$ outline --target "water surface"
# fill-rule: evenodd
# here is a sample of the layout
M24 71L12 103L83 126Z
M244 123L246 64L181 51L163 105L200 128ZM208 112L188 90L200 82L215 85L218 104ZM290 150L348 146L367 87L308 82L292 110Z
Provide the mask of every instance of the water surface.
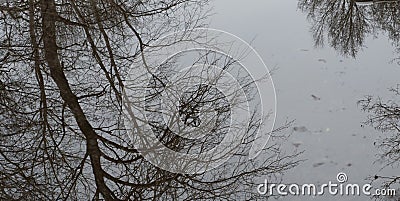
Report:
M291 149L306 150L301 159L307 160L285 174L283 179L287 183L314 183L319 184L336 180L336 175L340 172L345 172L349 178L349 182L363 184L369 182L365 179L376 174L385 175L399 175L398 167L380 169L385 165L376 161L379 150L373 144L382 133L362 124L367 118L367 114L363 112L357 102L367 95L379 96L383 98L390 98L392 94L387 89L400 83L400 66L390 61L397 56L387 33L366 34L354 58L351 51L346 53L332 47L327 44L323 47L315 48L315 39L311 30L313 24L311 20L307 19L307 12L302 12L298 7L298 1L276 0L233 1L229 0L218 0L213 3L216 14L212 17L211 27L221 29L232 33L250 42L264 59L269 68L277 68L273 77L277 91L278 107L278 114L277 125L281 124L288 119L295 119L295 125L286 132L291 132L290 143L294 143ZM369 197L326 197L285 197L278 200L365 200Z

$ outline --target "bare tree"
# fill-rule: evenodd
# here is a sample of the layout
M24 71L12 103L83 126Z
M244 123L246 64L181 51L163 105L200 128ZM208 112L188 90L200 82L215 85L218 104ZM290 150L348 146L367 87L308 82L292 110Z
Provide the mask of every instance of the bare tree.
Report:
M384 32L388 33L391 40L393 41L394 45L398 47L398 27L399 23L397 18L399 10L399 1L389 1L381 3L372 4L367 6L358 4L356 0L343 0L339 1L325 0L318 0L314 1L310 0L300 0L298 4L299 9L306 13L312 24L311 32L312 32L316 46L323 46L326 40L329 44L329 45L339 51L342 55L356 57L357 53L364 48L365 38L369 36L375 36L380 33Z
M264 151L274 153L259 159L247 160L248 144L252 143L261 124L256 111L252 111L246 137L232 159L211 171L195 174L187 174L168 172L148 162L132 143L123 124L123 93L131 65L141 59L143 52L151 47L151 43L167 33L184 30L182 37L169 41L168 45L187 40L195 41L198 36L192 34L192 30L206 25L208 1L180 0L158 1L154 0L136 1L92 0L86 1L64 0L21 0L17 1L6 1L0 4L1 43L0 62L0 199L9 200L155 200L234 199L252 199L258 196L254 183L257 176L273 175L295 166L294 155L284 155L276 144L270 144ZM224 96L211 87L199 85L187 92L181 99L179 117L186 125L196 127L199 123L199 109L210 103L217 119L214 133L203 141L189 141L174 135L159 119L159 114L155 113L151 127L153 131L159 134L160 141L172 149L185 152L207 150L219 141L224 132L225 124L230 112ZM157 105L155 97L166 81L163 74L154 74L146 96L147 114L151 116ZM197 64L212 64L220 58L211 58L204 54ZM174 61L160 67L161 71L174 70ZM238 61L226 60L223 66L227 68ZM243 79L242 83L251 85L255 81ZM251 86L240 90L252 91Z
M395 98L388 100L383 100L380 98L375 98L371 96L367 96L364 100L359 101L359 103L362 107L363 111L368 112L368 120L364 123L371 126L385 134L375 144L380 150L379 157L380 155L380 161L387 167L399 168L400 162L400 115L400 106L398 105L399 101L397 99L400 95L399 87L390 89L394 94ZM371 177L371 181L376 181L381 180L383 184L383 187L388 188L399 187L400 181L400 176L398 175L391 176L381 175L376 175Z
M374 5L372 12L373 18L377 25L378 29L379 29L386 33L391 41L393 46L396 48L396 52L400 55L400 19L397 17L400 13L400 2L398 1L393 1L395 2L387 3L383 3ZM393 60L400 64L400 56L399 56Z

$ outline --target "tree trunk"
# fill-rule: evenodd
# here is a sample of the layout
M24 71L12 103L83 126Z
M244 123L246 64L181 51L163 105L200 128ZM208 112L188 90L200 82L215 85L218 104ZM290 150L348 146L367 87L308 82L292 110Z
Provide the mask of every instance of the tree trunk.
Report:
M45 59L49 67L51 76L60 91L61 96L71 110L78 125L81 131L85 135L87 146L87 153L89 154L97 188L106 200L114 200L115 197L109 188L105 184L103 171L100 162L101 152L98 145L97 136L93 128L87 119L79 103L76 95L72 91L62 68L58 55L58 51L56 31L56 20L58 16L56 12L56 8L54 0L42 0L41 3L42 25Z

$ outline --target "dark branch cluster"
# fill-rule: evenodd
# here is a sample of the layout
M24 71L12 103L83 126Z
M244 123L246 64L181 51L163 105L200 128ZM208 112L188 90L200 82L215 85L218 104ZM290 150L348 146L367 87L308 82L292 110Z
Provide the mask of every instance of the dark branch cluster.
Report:
M256 176L275 174L295 166L294 155L282 156L274 143L264 150L275 153L274 157L266 157L258 161L248 161L245 155L248 145L252 142L260 122L254 118L243 146L231 161L212 171L203 174L189 175L167 172L147 162L130 141L122 123L122 95L125 77L133 63L137 62L143 52L151 43L165 34L179 30L186 30L185 38L176 38L171 44L183 40L195 40L196 36L191 34L191 30L203 26L207 15L207 1L181 0L146 0L142 1L114 0L26 0L8 1L0 4L0 200L168 200L233 199L248 199L256 197L253 180ZM229 111L218 93L211 88L200 85L182 97L181 117L188 125L197 126L200 108L213 99L222 100L213 104L214 109L221 117L221 122ZM172 134L156 120L153 127L168 144L180 151L189 149L191 144ZM148 98L158 90L160 86L152 86ZM155 75L155 82L164 80L162 76ZM216 130L213 138L221 138Z
M326 0L300 0L298 6L303 12L307 13L308 17L312 23L311 31L315 41L315 46L323 46L325 41L343 55L346 56L356 57L357 53L364 48L365 38L373 36L382 33L387 33L395 46L399 47L399 20L398 16L400 8L400 3L397 1L390 1L383 3L379 3L367 6L358 4L356 0L342 0L338 1Z

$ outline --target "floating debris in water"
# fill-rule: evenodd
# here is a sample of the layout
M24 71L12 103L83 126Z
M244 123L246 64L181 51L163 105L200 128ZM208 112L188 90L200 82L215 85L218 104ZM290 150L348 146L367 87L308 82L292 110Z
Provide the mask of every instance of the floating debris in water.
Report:
M314 169L316 167L317 167L321 166L325 164L324 162L321 162L313 164Z
M304 143L300 141L296 141L298 142L294 142L292 143L294 147L295 146L297 148Z
M327 63L328 62L324 59L318 59L319 62Z
M314 95L311 95L312 98L316 101L318 101L322 99Z
M299 127L293 127L293 130L297 132L307 132L308 130L305 126L301 126Z

